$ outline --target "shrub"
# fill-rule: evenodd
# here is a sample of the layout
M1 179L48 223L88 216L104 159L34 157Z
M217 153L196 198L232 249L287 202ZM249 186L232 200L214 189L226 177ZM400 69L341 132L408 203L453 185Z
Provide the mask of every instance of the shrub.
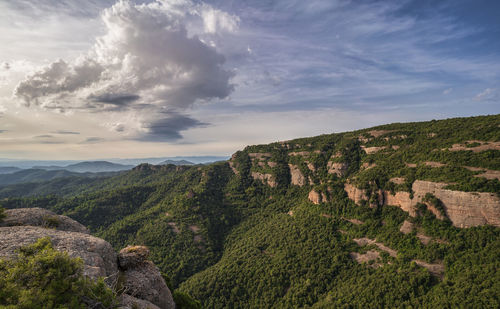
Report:
M7 308L85 308L89 307L98 308L111 308L115 303L115 296L112 290L107 287L102 279L94 282L82 274L83 264L80 258L70 258L67 253L63 253L54 249L49 237L39 239L36 243L20 248L17 256L12 260L0 260L0 303Z

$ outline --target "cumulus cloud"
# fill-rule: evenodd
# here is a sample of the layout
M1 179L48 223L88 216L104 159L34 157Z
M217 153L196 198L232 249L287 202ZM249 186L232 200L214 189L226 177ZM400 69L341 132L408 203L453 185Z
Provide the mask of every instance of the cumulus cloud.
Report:
M203 4L201 7L201 16L203 20L204 30L208 33L215 33L220 31L224 31L233 32L237 29L240 21L239 18L227 13L220 10L215 9L209 5Z
M17 85L14 94L27 106L35 106L62 111L106 112L125 115L140 122L128 126L139 129L136 134L152 133L155 140L161 140L162 135L167 139L181 138L179 132L200 125L201 122L179 114L191 107L197 102L204 102L215 99L224 99L235 89L231 82L234 72L224 67L225 57L204 41L198 35L219 35L225 32L233 32L237 29L239 21L237 17L203 3L195 4L188 0L172 1L160 0L147 4L136 5L126 0L122 0L102 12L102 19L107 31L104 35L97 38L94 46L88 53L73 61L58 60L43 68L29 75ZM196 24L203 24L202 33L191 33ZM122 132L126 130L125 123L115 127L115 131ZM165 118L161 115L164 110L174 113Z
M104 69L98 62L92 59L86 58L77 60L75 64L69 64L61 59L38 71L30 75L15 88L15 95L23 100L28 107L31 104L36 104L45 107L59 107L63 108L56 99L69 95L87 87L100 79L100 76Z

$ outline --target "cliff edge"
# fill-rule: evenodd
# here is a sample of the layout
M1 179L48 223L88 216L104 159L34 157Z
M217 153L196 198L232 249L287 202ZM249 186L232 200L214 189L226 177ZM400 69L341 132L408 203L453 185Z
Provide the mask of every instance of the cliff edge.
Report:
M148 260L149 252L146 247L128 247L124 249L117 255L110 244L105 240L89 235L88 230L81 224L65 216L61 216L47 210L38 208L29 208L25 209L14 209L5 211L6 216L0 224L0 259L10 259L15 257L19 248L34 243L41 238L49 236L55 249L62 252L67 252L70 257L81 258L84 264L83 274L94 280L104 276L106 282L119 296L121 308L157 308L166 309L175 308L172 295L158 269L152 262Z

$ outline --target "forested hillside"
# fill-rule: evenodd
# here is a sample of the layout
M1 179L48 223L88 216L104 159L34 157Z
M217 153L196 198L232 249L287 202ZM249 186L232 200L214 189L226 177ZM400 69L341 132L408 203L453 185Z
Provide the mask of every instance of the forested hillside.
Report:
M248 147L234 154L230 161L203 166L141 165L128 172L111 177L85 180L74 178L0 187L0 205L6 208L43 207L68 216L89 227L93 234L106 239L117 249L132 244L149 246L152 258L177 291L190 294L208 308L319 307L500 307L500 175L500 115L414 123L392 124L361 130Z

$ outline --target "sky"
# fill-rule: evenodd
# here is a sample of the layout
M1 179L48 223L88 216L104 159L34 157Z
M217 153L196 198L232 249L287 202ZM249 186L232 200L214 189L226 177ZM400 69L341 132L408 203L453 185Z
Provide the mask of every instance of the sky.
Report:
M215 0L206 2L190 0L88 0L0 0L0 158L54 160L75 159L130 158L184 155L229 155L249 144L261 144L301 137L352 130L388 123L426 120L500 113L500 0L409 1L283 0Z

